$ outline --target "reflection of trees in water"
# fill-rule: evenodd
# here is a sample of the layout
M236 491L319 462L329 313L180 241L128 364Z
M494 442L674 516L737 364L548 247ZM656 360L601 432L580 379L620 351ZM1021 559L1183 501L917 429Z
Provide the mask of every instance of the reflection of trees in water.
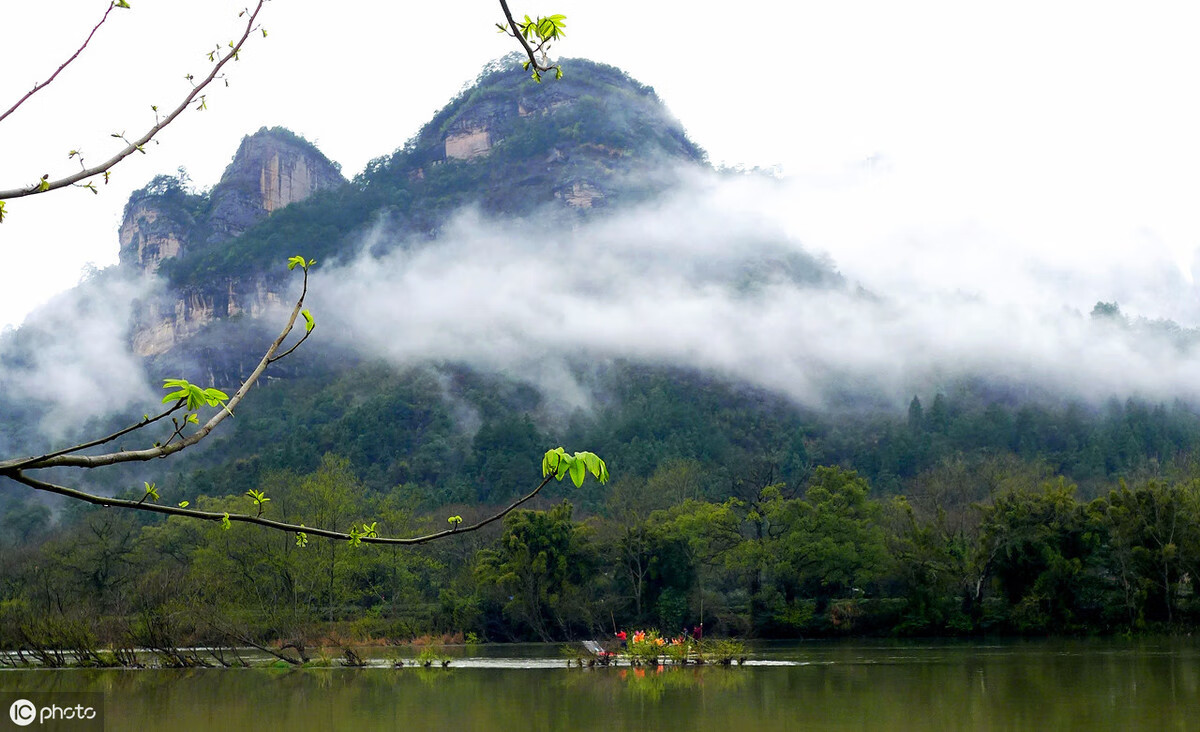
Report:
M265 719L280 729L582 730L600 728L710 730L795 728L884 729L1193 729L1200 688L1200 645L1193 638L1133 642L1094 640L1005 643L937 643L809 644L775 656L807 662L806 666L546 668L372 668L7 671L0 673L0 692L103 691L108 729L155 730L169 720L171 732L261 730Z
M451 669L438 667L436 668L431 667L427 668L422 666L412 669L412 673L425 685L429 685L444 684L454 677L457 671Z
M677 691L695 691L701 689L715 691L731 691L744 687L749 674L747 670L713 666L696 667L662 666L626 667L571 671L567 684L573 691L599 693L612 697L631 697L646 701L660 701L666 694Z

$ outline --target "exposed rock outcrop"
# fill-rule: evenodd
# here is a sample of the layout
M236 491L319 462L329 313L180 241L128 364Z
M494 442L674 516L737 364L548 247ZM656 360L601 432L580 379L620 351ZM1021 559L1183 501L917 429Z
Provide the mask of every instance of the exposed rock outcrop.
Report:
M307 141L282 128L262 129L244 139L218 184L206 195L190 193L181 178L158 176L150 184L130 197L120 229L120 264L154 275L165 261L219 245L235 237L274 211L345 182L338 168ZM218 319L244 314L256 316L280 299L263 278L238 278L177 292L142 304L136 315L132 339L134 351L142 356L161 355Z
M237 236L266 215L291 203L303 200L319 190L335 187L345 182L338 168L308 142L281 128L263 129L253 135L244 138L233 160L211 193L211 211L208 218L209 230L206 241L217 244Z
M365 201L348 189L329 199L330 207L304 206L273 218L280 226L259 222L316 192L345 183L339 171L317 149L284 129L263 130L244 138L231 164L209 195L195 196L167 180L131 199L122 229L122 261L152 273L165 266L174 290L158 302L142 304L135 328L134 344L138 354L171 357L203 348L197 332L240 327L235 318L253 318L281 299L286 282L266 273L265 264L300 252L324 262L341 255L346 242L359 242L370 218L380 216L395 234L371 245L380 253L397 246L418 246L462 206L477 206L488 215L521 216L543 209L575 220L659 194L664 184L663 170L704 163L704 156L651 89L617 69L584 61L564 61L564 79L533 85L510 58L490 66L391 157L374 160L363 173L359 187L371 194ZM280 243L299 240L306 251L279 251Z
M486 128L479 128L448 135L445 141L445 154L448 159L469 159L487 153L491 147L490 131Z
M182 254L187 234L194 222L165 206L153 198L130 203L126 209L122 224L119 230L120 258L123 263L127 261L149 274L155 274L163 260L177 257Z
M133 351L141 356L154 356L163 354L187 340L217 320L241 316L257 317L281 302L281 294L261 276L242 280L231 278L207 288L175 293L143 303L135 317L132 341Z
M575 182L569 190L557 192L556 196L563 199L568 205L577 208L592 208L595 201L605 198L603 192L588 182Z

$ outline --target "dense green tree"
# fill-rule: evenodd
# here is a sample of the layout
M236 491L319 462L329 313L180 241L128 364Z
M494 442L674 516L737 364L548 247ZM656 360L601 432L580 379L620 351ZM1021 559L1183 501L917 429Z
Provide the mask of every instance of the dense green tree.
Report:
M971 620L963 611L964 595L969 586L969 560L972 547L963 528L952 523L944 509L939 508L933 517L921 521L911 504L903 497L897 497L888 508L886 586L888 591L901 596L906 600L902 621L895 629L901 633L941 633L971 631Z
M1116 581L1130 622L1136 626L1144 625L1147 620L1164 620L1169 623L1176 619L1181 593L1191 592L1191 579L1200 567L1200 484L1194 481L1173 485L1152 480L1134 490L1123 484L1103 499L1098 499L1089 508L1090 515L1105 529L1102 551L1109 569Z
M1016 491L997 496L983 514L978 560L982 578L991 580L1000 597L1011 607L1011 621L1018 630L1043 631L1058 627L1068 627L1080 623L1079 611L1086 608L1090 579L1084 570L1095 548L1097 537L1088 527L1083 506L1075 500L1075 486L1060 477L1034 491Z
M573 522L571 504L565 501L548 511L516 511L504 519L504 531L495 549L487 550L481 556L477 571L481 585L488 590L489 605L500 608L504 616L521 635L529 635L544 640L573 635L592 626L592 612L582 591L595 565L587 527Z
M837 468L817 468L802 500L780 501L773 509L771 521L783 529L774 543L774 555L780 560L775 570L805 596L826 599L864 592L878 577L886 556L884 537L879 521L881 506L869 497L871 487L857 473Z

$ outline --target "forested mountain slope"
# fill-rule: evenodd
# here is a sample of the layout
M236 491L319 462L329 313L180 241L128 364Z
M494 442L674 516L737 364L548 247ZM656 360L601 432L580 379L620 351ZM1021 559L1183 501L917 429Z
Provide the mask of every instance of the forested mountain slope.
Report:
M521 266L545 267L546 279L578 277L570 288L621 290L623 284L612 260L664 275L649 282L668 288L678 280L750 307L780 291L799 297L818 291L867 302L875 297L847 283L832 265L779 234L736 230L705 238L688 231L643 234L626 245L618 225L572 239L560 236L631 211L649 220L691 174L719 177L651 90L617 69L581 60L569 61L562 81L536 85L509 71L511 58L489 67L404 145L348 180L313 145L280 127L246 137L219 184L207 192L194 192L185 177L160 176L131 198L120 233L121 266L80 287L82 303L90 286L142 274L157 284L130 303L130 344L150 377L178 375L225 388L236 384L254 363L272 325L271 312L294 293L282 261L296 252L316 259L313 300L320 323L333 325L290 361L283 362L211 448L173 464L170 484L214 492L253 485L263 471L313 468L327 451L345 455L373 491L414 484L429 504L504 500L529 481L538 451L555 442L586 444L605 453L627 475L646 476L670 460L696 459L712 478L706 494L717 499L753 465L774 464L780 475L797 482L815 464L839 463L858 469L890 493L947 457L962 453L1015 453L1092 485L1193 450L1200 427L1191 408L1138 403L1084 404L1042 388L978 379L947 379L918 394L907 414L891 398L838 373L820 375L824 409L746 373L685 358L630 355L619 350L555 353L525 343L523 359L490 361L476 350L408 347L402 332L386 348L345 337L363 318L342 305L388 293L392 283L322 285L323 270L342 273L406 253L401 274L418 271L419 256L454 258L456 241L478 235L461 221L463 210L474 211L475 225L538 247L514 252ZM5 393L8 440L31 443L29 425L47 412L14 388ZM1113 304L1100 304L1091 319L1156 334L1188 349L1195 338L1169 323L1127 322ZM33 320L0 355L12 366L35 365L50 336ZM554 363L555 375L523 370L537 359ZM97 478L114 489L133 474ZM341 301L321 302L324 287Z
M835 262L749 214L715 216L711 204L747 175L714 170L651 89L613 68L581 60L564 62L565 79L534 86L506 60L489 67L404 145L348 179L308 141L281 127L247 135L219 183L198 192L183 175L157 177L130 199L119 233L121 266L97 273L0 339L0 448L27 453L128 423L158 401L157 379L173 376L230 390L252 369L298 284L284 264L294 254L314 258L309 301L318 324L312 340L271 372L209 442L167 461L88 473L87 488L139 496L143 481L156 482L161 500L235 509L251 488L277 496L271 509L299 521L379 520L401 534L506 503L540 479L540 456L554 445L596 451L608 461L613 483L549 491L538 508L571 502L508 522L502 546L494 534L400 558L349 559L330 543L315 551L331 568L327 583L265 537L230 549L218 533L140 517L109 519L75 505L55 516L34 496L0 485L0 536L5 547L27 551L10 587L13 606L53 601L24 591L43 551L72 553L70 532L87 525L131 576L82 589L102 611L128 615L139 602L166 602L141 585L177 560L199 595L231 555L263 586L304 585L288 618L272 605L254 632L281 635L303 619L343 620L370 610L402 630L471 630L494 638L571 636L611 622L695 622L705 606L724 630L778 635L849 630L864 612L863 630L954 631L1113 628L1195 612L1188 573L1200 557L1197 536L1181 537L1161 583L1145 565L1150 539L1125 519L1151 504L1193 516L1200 419L1188 398L1163 398L1171 389L1085 388L1097 364L1069 353L1044 374L1004 352L1028 324L969 335L970 347L943 359L936 346L945 309L917 332L894 293L869 292L839 272ZM1111 347L1114 362L1131 353L1158 365L1193 353L1197 334L1170 322L1123 316L1115 302L1063 317L1064 340ZM509 583L525 575L520 540L565 559L553 596L520 599ZM93 558L55 563L65 588ZM232 613L247 613L259 601L230 586ZM143 544L157 550L144 574L129 557ZM899 339L876 344L875 322Z

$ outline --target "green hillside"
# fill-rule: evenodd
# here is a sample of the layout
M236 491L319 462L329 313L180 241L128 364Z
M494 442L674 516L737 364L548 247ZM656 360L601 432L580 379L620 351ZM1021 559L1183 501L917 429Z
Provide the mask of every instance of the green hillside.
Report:
M160 501L234 512L248 510L248 490L270 495L267 516L341 529L376 521L384 533L407 535L446 527L448 517L479 518L538 484L543 452L558 445L602 455L614 479L610 483L554 484L533 505L482 532L414 549L385 550L238 526L231 528L38 500L9 482L0 485L0 651L85 641L161 648L301 638L399 639L427 633L464 633L491 640L579 638L621 627L656 626L669 633L701 623L720 633L754 636L1181 631L1200 623L1194 580L1200 572L1200 415L1192 405L1133 399L1081 404L1042 388L965 377L905 398L907 410L847 382L819 410L716 369L597 354L563 356L564 369L586 395L584 406L565 406L520 373L433 357L396 366L341 342L318 327L313 341L278 366L204 445L166 461L94 472L80 479L88 489L141 498L143 481L156 483ZM563 62L564 80L535 85L507 59L488 68L408 142L355 176L239 227L229 182L202 193L171 177L156 178L129 203L159 207L156 233L184 240L180 255L161 261L163 310L187 300L206 306L198 330L144 361L153 376L185 374L227 388L248 372L273 327L232 304L241 288L286 293L282 262L295 253L317 259L314 275L359 256L434 245L447 220L466 207L537 233L598 221L669 193L680 171L718 176L652 90L612 67L581 60ZM765 259L730 242L704 287L744 299L772 297L772 277L803 293L828 289L867 300L827 262L794 249ZM36 451L54 443L35 428L49 401L22 398L11 381L0 381L0 443L9 451ZM1101 303L1093 313L1116 330L1157 333L1179 349L1192 349L1196 334L1164 321L1126 320L1115 304ZM5 337L0 380L53 340L35 324ZM319 151L284 129L260 131L322 161ZM130 418L108 416L77 425L89 435L123 426ZM371 241L363 235L378 225L390 235Z
M479 78L436 114L417 135L392 154L375 159L347 185L286 208L220 248L169 263L165 271L176 287L202 286L213 278L240 276L263 269L281 251L303 251L320 262L345 254L362 228L381 218L396 230L396 238L433 236L452 212L472 203L493 214L520 217L552 204L562 214L562 197L581 184L596 190L595 211L637 201L660 191L661 175L636 183L636 175L674 165L702 165L705 157L652 91L614 67L579 59L563 61L564 79L536 86L512 71L515 62L511 56L486 69ZM473 160L447 157L446 136L485 127L492 144L486 155Z

